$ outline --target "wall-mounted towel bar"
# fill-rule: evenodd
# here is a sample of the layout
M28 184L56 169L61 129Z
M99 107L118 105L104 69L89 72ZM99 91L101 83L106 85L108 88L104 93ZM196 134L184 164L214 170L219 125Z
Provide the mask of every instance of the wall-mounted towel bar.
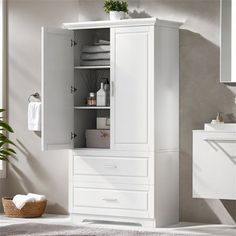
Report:
M31 102L30 98L31 100L31 97L33 97L36 99L39 99L40 101L40 95L37 91L36 93L32 94L28 97L28 102Z

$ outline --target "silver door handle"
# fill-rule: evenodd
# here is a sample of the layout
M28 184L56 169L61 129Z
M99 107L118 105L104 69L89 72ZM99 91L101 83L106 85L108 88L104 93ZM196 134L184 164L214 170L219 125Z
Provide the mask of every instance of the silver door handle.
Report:
M110 202L118 202L118 199L114 198L104 198L101 200L105 201Z
M116 169L118 167L115 165L104 165L104 168L111 169Z
M111 95L114 96L115 92L115 86L114 81L111 81Z

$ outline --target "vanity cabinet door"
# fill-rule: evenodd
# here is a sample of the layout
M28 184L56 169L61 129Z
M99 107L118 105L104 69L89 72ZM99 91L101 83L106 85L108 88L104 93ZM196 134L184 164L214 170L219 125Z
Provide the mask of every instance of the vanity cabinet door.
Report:
M193 197L199 198L222 199L236 199L236 133L214 132L198 131L194 131L193 134Z
M73 141L71 138L71 133L74 130L73 125L73 108L74 98L71 92L71 87L73 84L74 72L73 63L74 65L73 52L74 49L72 44L73 42L73 32L68 30L56 29L42 28L42 149L45 150L68 149L73 147Z
M142 27L129 27L115 28L111 30L111 91L111 145L113 149L128 150L149 150L150 132L150 102L149 104L151 93L150 88L151 70L153 61L152 52L154 51L151 31L151 27L144 26Z

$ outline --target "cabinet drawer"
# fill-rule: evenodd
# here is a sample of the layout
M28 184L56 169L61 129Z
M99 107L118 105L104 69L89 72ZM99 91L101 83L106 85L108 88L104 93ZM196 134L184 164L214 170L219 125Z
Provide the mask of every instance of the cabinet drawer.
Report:
M133 191L115 190L99 189L79 188L74 188L74 207L87 207L106 208L121 209L138 210L142 210L144 211L148 209L148 192L142 191Z
M74 172L74 175L101 175L118 176L141 177L147 177L148 175L148 159L142 158L125 158L103 157L88 157L74 156L74 164L73 168Z
M193 134L193 196L201 198L226 199L236 199L236 133L214 132L199 131L195 131Z

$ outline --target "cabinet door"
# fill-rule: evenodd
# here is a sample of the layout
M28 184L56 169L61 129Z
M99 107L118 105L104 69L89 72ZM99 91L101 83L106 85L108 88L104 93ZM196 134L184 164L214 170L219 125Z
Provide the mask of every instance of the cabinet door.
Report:
M193 134L193 197L199 198L222 199L236 199L236 133L213 132L199 131L194 131Z
M73 95L71 92L71 87L73 84L74 71L73 70L73 45L71 45L73 38L73 32L68 30L42 28L42 150L49 150L73 148L73 141L71 138L71 132L73 132Z
M152 52L154 51L153 44L153 35L150 27L128 27L116 28L111 30L111 79L112 83L111 100L111 143L112 149L129 150L149 150L150 134L150 127L151 123L150 118L150 108L152 92L150 88L152 76L153 56Z

